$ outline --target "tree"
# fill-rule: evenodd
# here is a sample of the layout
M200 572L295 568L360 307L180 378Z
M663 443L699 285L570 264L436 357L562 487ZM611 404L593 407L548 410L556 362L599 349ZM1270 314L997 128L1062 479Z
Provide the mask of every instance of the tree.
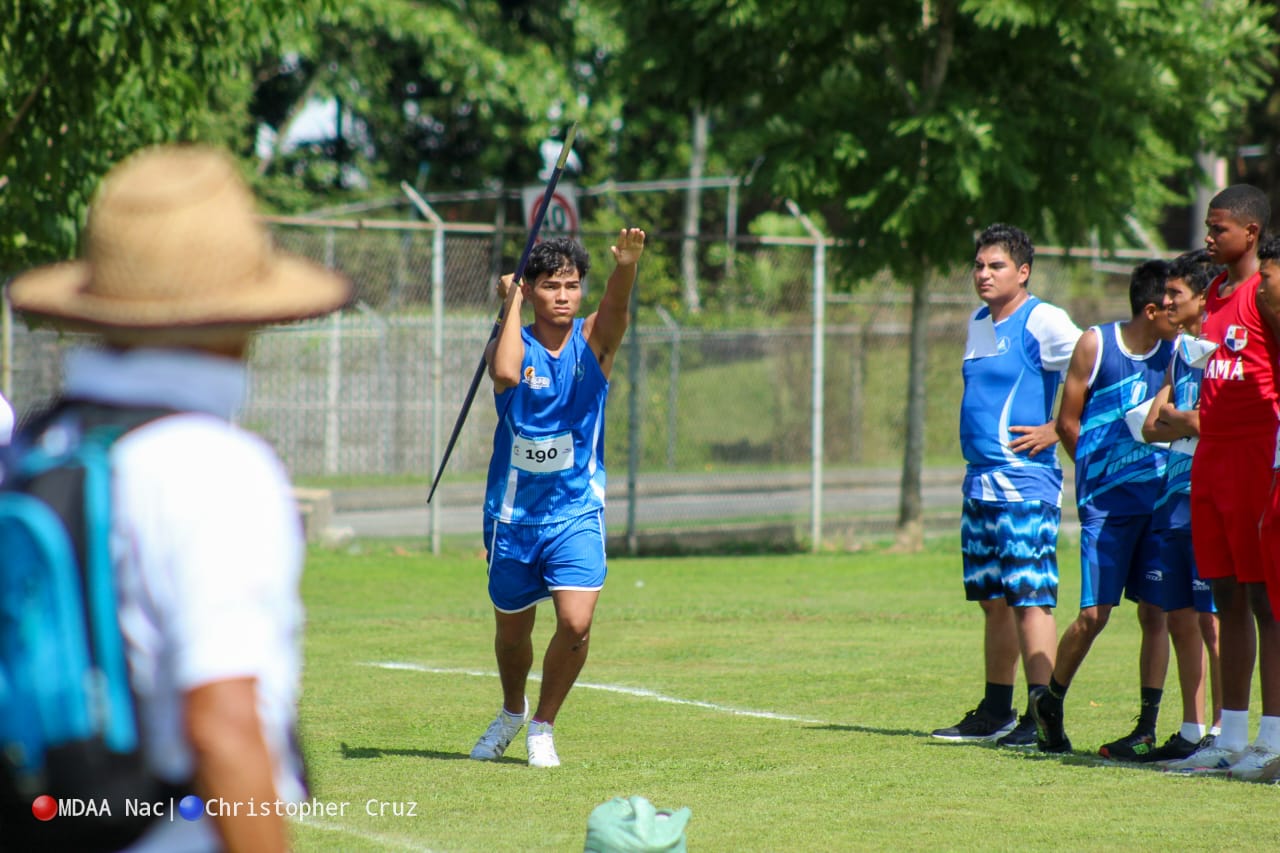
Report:
M146 0L106 0L92 4L59 0L40 3L7 0L0 11L0 203L5 215L0 234L0 272L12 273L34 264L71 256L93 187L112 164L136 148L151 143L198 140L228 144L249 132L246 106L254 84L248 70L263 52L270 50L281 32L304 24L317 3L268 0L214 4L190 0L157 3Z
M760 177L807 208L822 210L844 238L847 269L865 276L887 268L913 285L906 445L899 516L900 539L918 544L921 531L928 272L970 257L974 232L995 220L1017 223L1040 241L1076 242L1096 233L1105 246L1126 240L1129 216L1146 225L1156 220L1163 205L1177 200L1166 179L1189 171L1200 147L1219 148L1241 124L1247 103L1260 93L1275 36L1268 27L1269 8L1242 0L1143 0L1122 4L1101 0L927 0L923 3L855 4L810 0L781 4L752 0L726 5L707 0L684 0L661 9L625 5L622 13L630 32L661 31L629 46L645 76L708 99L708 105L746 109L756 117L743 137L768 156Z
M359 140L324 140L318 151L302 151L264 163L260 171L289 183L299 175L326 173L329 189L312 180L316 192L343 188L334 171L334 160L350 159L379 193L425 173L433 189L474 189L485 184L532 181L541 166L538 144L549 137L561 136L571 122L580 121L578 152L586 159L603 149L616 108L608 98L600 98L599 71L622 40L611 20L586 3L576 4L573 16L560 15L559 4L535 0L507 0L494 4L464 4L402 0L355 0L333 7L296 46L296 53L266 76L254 106L255 115L282 135L308 98L335 98L361 131Z

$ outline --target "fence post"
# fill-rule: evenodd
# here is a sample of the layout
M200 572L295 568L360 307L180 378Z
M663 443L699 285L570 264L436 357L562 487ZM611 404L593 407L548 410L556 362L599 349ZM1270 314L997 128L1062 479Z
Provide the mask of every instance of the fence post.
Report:
M658 304L656 310L661 320L671 333L671 351L669 372L667 466L668 470L674 470L676 463L676 456L678 421L678 399L680 364L681 330L679 325L665 308Z
M629 329L630 334L628 377L630 386L628 398L628 467L627 490L628 500L626 538L628 554L635 556L638 551L637 520L637 488L641 438L639 405L641 377L641 352L638 324ZM633 285L630 300L630 313L634 319L636 309L638 289Z
M864 460L863 436L860 415L864 408L865 370L870 322L856 326L851 337L850 360L850 462L855 465L860 465Z
M432 305L433 327L432 354L432 411L431 432L432 462L431 471L437 470L442 454L444 369L443 364L444 340L445 232L442 221L437 218L434 224L432 248ZM430 521L432 554L439 555L441 547L440 521L438 509L439 503L430 506Z
M400 186L413 205L432 226L431 282L432 316L431 371L431 463L428 473L438 471L443 453L442 441L443 421L443 390L444 308L445 242L446 234L444 221L413 187L402 181ZM432 554L439 555L441 546L439 502L428 503L429 524Z
M334 312L330 318L326 392L326 417L324 437L324 472L329 475L338 473L340 454L340 423L338 407L340 398L341 378L342 321L340 312ZM333 270L336 264L335 251L335 231L331 228L325 231L325 253L324 264L327 269Z
M826 295L825 272L825 237L814 224L790 198L785 202L793 216L798 219L814 241L813 318L812 339L811 478L811 548L815 553L820 549L822 537L824 428L825 338L825 311Z

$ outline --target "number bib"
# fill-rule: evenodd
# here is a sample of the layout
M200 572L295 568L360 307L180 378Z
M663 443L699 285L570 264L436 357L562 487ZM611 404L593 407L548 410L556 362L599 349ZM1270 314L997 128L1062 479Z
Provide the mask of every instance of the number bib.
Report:
M572 469L574 459L572 433L566 433L540 438L531 438L517 435L513 441L511 462L512 466L520 470L532 473L549 473Z

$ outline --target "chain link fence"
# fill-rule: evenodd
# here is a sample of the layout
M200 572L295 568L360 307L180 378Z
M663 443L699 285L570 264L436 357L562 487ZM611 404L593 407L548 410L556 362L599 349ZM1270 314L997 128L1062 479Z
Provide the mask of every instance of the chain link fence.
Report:
M639 526L658 531L735 520L815 531L819 539L876 519L889 524L895 515L904 441L910 317L910 288L885 276L864 283L845 279L819 239L705 236L697 240L699 314L682 311L681 262L689 237L651 232L637 285L639 310L613 370L606 431L611 503L624 502L629 535ZM495 225L279 220L272 225L277 245L341 271L356 284L354 307L327 319L264 330L251 352L251 393L240 421L275 445L295 479L337 488L384 483L409 484L410 501L421 501L491 330L498 304L493 285L497 274L513 266L524 236ZM963 464L956 437L961 355L969 312L977 305L966 264L928 281L930 354L927 375L926 466L938 496L925 509L954 516ZM1067 309L1080 326L1127 316L1127 259L1103 263L1072 253L1039 250L1031 281L1032 292ZM464 506L476 516L496 418L486 378L453 452L436 505ZM75 339L16 323L10 340L12 402L22 412L58 389L58 350ZM581 234L594 261L584 304L593 307L611 269L610 234ZM822 312L815 312L815 281L826 286ZM815 405L814 376L821 365L821 405ZM645 513L661 496L666 510ZM812 346L821 327L822 348Z

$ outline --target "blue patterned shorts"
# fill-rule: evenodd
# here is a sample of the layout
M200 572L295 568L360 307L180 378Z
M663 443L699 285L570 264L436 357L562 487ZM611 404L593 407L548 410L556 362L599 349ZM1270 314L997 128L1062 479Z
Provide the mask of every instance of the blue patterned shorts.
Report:
M1004 597L1010 606L1057 606L1059 579L1056 553L1061 511L1057 505L1041 501L992 502L966 498L963 505L961 525L961 542L966 600L978 601Z

